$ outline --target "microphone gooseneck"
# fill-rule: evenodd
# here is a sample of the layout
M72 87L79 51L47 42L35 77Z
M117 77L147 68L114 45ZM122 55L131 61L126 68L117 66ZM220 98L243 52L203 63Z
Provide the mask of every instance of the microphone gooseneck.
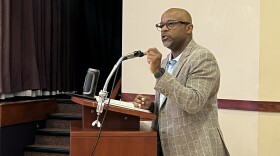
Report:
M99 97L97 99L97 106L96 108L97 118L96 120L92 122L92 126L98 125L97 126L97 127L101 127L102 126L100 122L99 121L99 116L103 111L104 106L104 102L106 99L108 94L107 89L109 82L111 78L123 60L131 59L134 58L138 57L142 57L147 54L146 53L139 50L131 53L129 53L121 57L118 61L114 66L106 80L106 81L103 88L99 93Z
M101 122L99 120L100 115L102 114L105 103L105 99L106 100L108 95L107 88L109 82L113 74L117 71L118 71L119 66L123 60L130 59L137 57L143 57L147 53L139 51L135 51L131 53L125 55L121 57L118 61L114 66L106 80L105 84L103 88L99 93L99 95L97 98L97 105L96 110L97 116L96 120L92 122L92 126L96 126L99 127L99 133L97 137L97 140L91 153L91 156L94 155L95 151L101 135L102 126L105 119L106 115L108 111L108 108L110 104L110 98L109 98L107 110L106 108L105 113ZM115 79L114 79L112 88L111 92L112 94L113 87L115 83L116 75L118 74L115 74Z

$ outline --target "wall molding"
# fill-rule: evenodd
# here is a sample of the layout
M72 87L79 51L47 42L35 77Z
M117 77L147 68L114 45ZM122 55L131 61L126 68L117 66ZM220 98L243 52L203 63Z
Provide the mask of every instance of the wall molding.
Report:
M255 101L241 100L223 99L218 99L218 105L219 109L239 110L250 111L269 112L280 112L280 102L264 101ZM133 100L137 94L129 93L122 93L122 100L127 101L133 101ZM148 96L149 96L153 99L154 99L154 95L144 94Z

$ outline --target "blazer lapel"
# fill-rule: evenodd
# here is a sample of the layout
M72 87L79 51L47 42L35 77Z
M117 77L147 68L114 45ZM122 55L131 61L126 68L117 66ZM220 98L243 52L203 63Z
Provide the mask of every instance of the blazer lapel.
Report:
M191 54L192 50L192 49L196 44L194 40L191 40L188 45L182 53L182 55L177 63L177 65L176 65L174 70L172 74L175 77L177 77L181 68L182 68L184 64L187 60L189 55Z
M189 55L191 54L193 47L195 47L196 44L194 40L191 40L187 47L185 49L182 53L182 55L177 63L177 65L176 65L174 70L172 74L175 77L177 77L179 74L180 69L182 68L184 64L187 60ZM167 67L168 59L171 54L168 54L166 58L162 61L161 66L163 68ZM166 103L166 99L168 98L164 97L163 102L163 103L159 109L160 110L164 107ZM158 91L157 95L158 99L159 102L160 93Z

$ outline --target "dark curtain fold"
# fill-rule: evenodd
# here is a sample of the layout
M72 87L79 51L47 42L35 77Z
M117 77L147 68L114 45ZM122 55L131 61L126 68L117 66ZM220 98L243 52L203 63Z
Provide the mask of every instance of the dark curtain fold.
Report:
M0 69L0 82L1 80L0 87L0 92L9 92L11 91L10 72L10 65L9 67L10 62L9 58L10 44L10 22L9 20L11 15L10 14L10 0L0 0L1 3L0 4L0 29L0 56L1 60Z
M98 89L102 88L109 73L121 55L122 27L122 0L109 1L105 0L0 0L0 93L14 93L26 90L66 91L81 91L86 73L88 68L100 69L101 73L98 85Z
M100 91L102 89L106 79L115 64L121 56L122 52L122 0L116 0L112 1L108 0L85 0L85 15L86 19L87 36L89 44L88 51L83 52L84 56L88 56L86 60L91 63L86 66L100 70L100 79L98 83L97 91ZM121 71L119 69L119 74L117 78L119 79ZM113 79L112 79L109 86L111 87ZM109 92L111 88L108 87ZM90 52L90 55L87 53ZM82 73L79 74L82 75Z

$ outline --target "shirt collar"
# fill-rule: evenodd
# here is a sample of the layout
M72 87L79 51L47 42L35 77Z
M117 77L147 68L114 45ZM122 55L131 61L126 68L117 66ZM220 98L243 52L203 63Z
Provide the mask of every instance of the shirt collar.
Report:
M173 59L172 60L176 60L174 61L178 62L183 52L180 54L180 55ZM171 59L172 55L171 52L169 56L168 63Z

